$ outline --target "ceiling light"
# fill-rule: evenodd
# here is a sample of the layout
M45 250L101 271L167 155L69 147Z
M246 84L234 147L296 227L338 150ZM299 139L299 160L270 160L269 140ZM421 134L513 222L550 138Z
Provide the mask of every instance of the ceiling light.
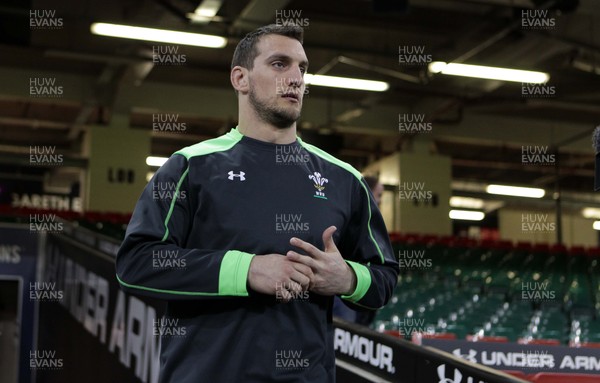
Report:
M195 10L194 14L199 16L209 18L213 17L217 14L218 8L210 8L202 7L203 6L199 7Z
M195 22L205 24L211 21L215 17L222 5L223 0L203 0L198 6L193 13L188 13L187 16L192 22Z
M486 186L486 192L492 194L493 194L522 197L533 198L542 198L545 194L545 189L522 187L500 185L492 185L494 184Z
M139 40L167 43L204 47L215 48L224 48L227 44L227 39L219 36L210 35L167 30L105 23L93 23L90 28L92 33L98 35Z
M451 207L455 207L473 209L482 209L484 206L484 201L481 199L466 197L452 196L449 203Z
M593 229L596 230L600 230L600 221L594 221L593 225Z
M600 219L600 210L599 208L595 208L587 207L582 210L582 214L584 218Z
M148 166L152 166L159 167L163 165L168 159L167 157L158 157L150 156L146 158L146 163Z
M213 20L214 16L205 16L205 14L207 15L210 13L206 12L207 13L202 12L204 13L187 13L186 16L191 21L194 23L199 24L206 24Z
M389 89L389 84L386 82L351 78L320 75L304 74L304 79L305 83L310 85L332 87L340 88L382 92Z
M485 216L484 212L479 211L457 210L450 210L449 215L450 219L460 220L482 221Z
M550 77L547 73L531 71L503 68L484 66L453 63L448 63L436 61L429 64L429 71L433 73L442 73L442 74L477 78L526 83L535 83L537 84L546 83Z

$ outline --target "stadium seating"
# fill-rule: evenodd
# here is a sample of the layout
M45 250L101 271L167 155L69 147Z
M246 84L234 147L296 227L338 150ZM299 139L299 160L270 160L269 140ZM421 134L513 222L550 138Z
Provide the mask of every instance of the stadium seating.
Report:
M475 241L470 239L393 233L389 236L401 262L401 270L398 287L390 303L378 312L374 325L375 329L411 339L415 332L425 333L429 336L453 336L474 341L494 341L549 345L562 344L577 347L600 347L600 279L600 250L577 247L569 249L561 245L554 245L519 243L515 245L507 241Z

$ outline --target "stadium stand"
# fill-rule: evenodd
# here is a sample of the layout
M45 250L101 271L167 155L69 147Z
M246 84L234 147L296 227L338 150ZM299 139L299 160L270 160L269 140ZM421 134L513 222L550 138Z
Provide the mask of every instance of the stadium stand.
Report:
M378 312L374 326L377 330L410 339L416 330L433 335L478 341L511 342L548 345L561 344L577 347L597 347L600 340L600 322L599 318L600 286L597 273L600 253L597 249L584 250L581 246L568 249L562 246L533 245L521 242L514 246L508 241L483 241L479 243L468 239L393 233L391 237L395 251L399 254L402 269L398 286L391 303Z
M552 246L520 242L515 245L507 241L474 241L469 239L393 233L389 236L400 259L401 271L399 283L391 303L378 311L373 327L378 331L420 344L425 339L465 340L473 342L493 342L548 346L569 346L575 348L600 348L600 287L598 276L600 253L598 248L586 249L580 246L569 248L557 245ZM530 374L519 371L503 371L519 378L532 382L570 382L600 382L598 375L545 372Z

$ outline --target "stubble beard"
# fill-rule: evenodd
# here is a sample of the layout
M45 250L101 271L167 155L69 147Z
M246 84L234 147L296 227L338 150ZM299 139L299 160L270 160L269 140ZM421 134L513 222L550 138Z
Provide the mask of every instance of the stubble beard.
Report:
M291 127L300 117L300 111L292 110L288 110L269 105L258 98L252 86L249 92L249 101L259 118L265 122L280 129L286 129Z

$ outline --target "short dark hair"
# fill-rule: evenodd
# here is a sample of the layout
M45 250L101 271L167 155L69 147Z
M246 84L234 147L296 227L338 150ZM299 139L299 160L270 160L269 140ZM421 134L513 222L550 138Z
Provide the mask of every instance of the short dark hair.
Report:
M234 52L231 64L232 69L236 66L240 66L249 69L253 68L254 61L258 54L256 46L260 38L265 35L274 34L285 36L296 39L302 44L304 31L302 27L295 25L283 25L271 24L259 28L247 34L238 44Z

